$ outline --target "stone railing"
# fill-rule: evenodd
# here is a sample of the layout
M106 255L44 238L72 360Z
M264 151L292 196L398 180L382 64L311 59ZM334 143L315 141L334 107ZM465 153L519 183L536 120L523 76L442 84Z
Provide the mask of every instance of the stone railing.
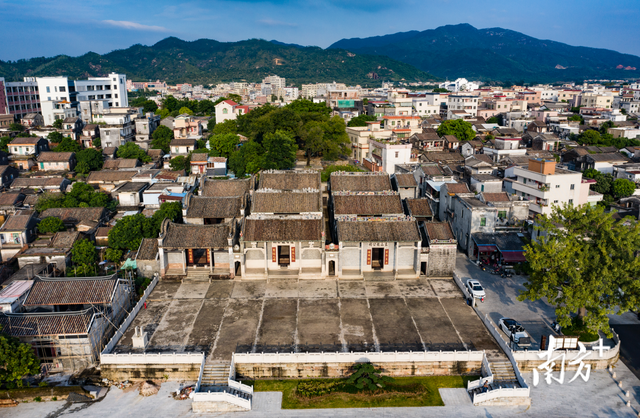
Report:
M251 410L251 400L242 398L233 394L224 391L222 392L201 392L193 393L193 397L192 399L194 403L199 402L227 402L245 409Z
M206 355L205 357L203 354L201 363L200 370L197 382L193 392L189 396L192 397L191 395L196 392L198 392L201 386L202 379L204 371L204 367L206 359Z
M203 364L204 353L144 353L136 354L138 353L115 354L117 353L107 354L103 353L100 357L101 364L110 365L128 365L183 364Z
M229 387L248 394L253 394L253 387L251 386L246 385L231 379L228 379L228 385Z
M498 330L488 316L487 314L483 316L476 310L477 313L483 321L486 327L500 346L501 348L507 356L511 363L518 382L522 388L529 388L525 381L518 367L517 362L514 357L514 354L510 348L501 336Z
M473 404L475 405L492 400L500 398L502 399L507 398L529 398L530 394L530 388L506 388L506 387L488 391L483 393L477 393L473 395Z
M115 347L120 339L124 334L146 301L148 296L153 290L157 284L159 280L159 275L155 274L153 279L147 288L138 302L133 309L128 315L102 351L101 358L103 354L107 354L111 352Z
M485 382L492 383L493 381L493 375L491 370L490 365L485 355L482 362L481 375L482 376L479 380L473 381L469 381L467 386L467 390L469 391L483 386Z
M363 363L370 362L374 363L397 362L434 362L457 361L474 361L481 362L485 354L481 351L453 351L449 352L437 351L421 351L419 352L347 352L297 353L235 353L234 358L235 364L249 363L258 364L262 363L266 364L283 363Z

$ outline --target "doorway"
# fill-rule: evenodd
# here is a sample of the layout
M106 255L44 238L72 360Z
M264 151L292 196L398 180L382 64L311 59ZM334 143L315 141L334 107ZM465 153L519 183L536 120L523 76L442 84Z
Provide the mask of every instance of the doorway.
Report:
M278 264L282 267L287 267L290 263L290 246L278 246Z
M329 276L335 276L335 261L331 260L333 261L329 261Z
M421 273L422 275L426 275L427 273L427 263L425 262L421 262Z
M235 277L236 276L240 277L241 275L241 264L238 260L237 262L236 260L234 269L235 273Z
M373 269L375 270L379 270L383 268L384 264L384 248L372 248L372 257L371 264Z
M209 264L208 253L208 249L188 249L189 254L187 254L187 266L208 266Z

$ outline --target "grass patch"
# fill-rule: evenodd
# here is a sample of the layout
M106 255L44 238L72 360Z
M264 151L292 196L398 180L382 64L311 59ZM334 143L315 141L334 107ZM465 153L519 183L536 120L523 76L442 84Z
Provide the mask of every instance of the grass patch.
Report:
M253 385L255 391L260 392L272 391L283 392L282 409L350 408L392 407L444 406L438 390L440 388L466 388L467 382L471 380L476 380L478 376L432 376L416 377L394 377L394 383L385 383L385 388L374 391L360 390L354 386L346 383L346 379L316 379L294 380L268 380L242 381L246 384ZM298 383L308 383L318 381L325 383L338 383L339 389L327 394L309 397L300 395L297 391Z
M598 333L592 331L586 327L581 319L574 317L572 320L572 324L568 327L562 327L562 334L566 336L575 336L579 337L579 340L583 342L593 342L597 341L600 337Z

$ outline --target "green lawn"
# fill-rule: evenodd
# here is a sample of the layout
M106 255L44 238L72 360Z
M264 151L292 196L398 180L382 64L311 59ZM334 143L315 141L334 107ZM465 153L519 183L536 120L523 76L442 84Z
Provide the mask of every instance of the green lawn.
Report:
M283 392L283 409L349 408L389 407L445 406L437 388L466 388L467 382L479 378L476 376L427 376L423 377L403 377L395 378L394 382L387 384L385 389L380 389L374 392L364 391L359 391L354 387L346 384L341 391L314 397L297 396L296 387L301 380L267 380L243 381L243 383L254 386L254 390L259 392L272 391ZM315 379L325 382L331 381L343 382L347 379Z

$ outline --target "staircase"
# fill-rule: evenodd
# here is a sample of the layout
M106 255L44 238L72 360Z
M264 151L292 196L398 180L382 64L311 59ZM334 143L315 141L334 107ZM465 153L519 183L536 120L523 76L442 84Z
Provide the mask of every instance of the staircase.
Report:
M493 374L493 385L511 386L516 385L515 387L519 387L519 384L511 363L507 358L503 360L491 361L490 364L491 370Z
M205 391L207 387L223 386L227 386L230 372L231 361L215 361L217 362L205 363L201 384L202 391Z
M209 269L201 268L203 269L195 269L191 268L187 270L187 275L183 278L182 282L196 283L200 282L200 283L204 282L209 283L210 281L210 273Z

